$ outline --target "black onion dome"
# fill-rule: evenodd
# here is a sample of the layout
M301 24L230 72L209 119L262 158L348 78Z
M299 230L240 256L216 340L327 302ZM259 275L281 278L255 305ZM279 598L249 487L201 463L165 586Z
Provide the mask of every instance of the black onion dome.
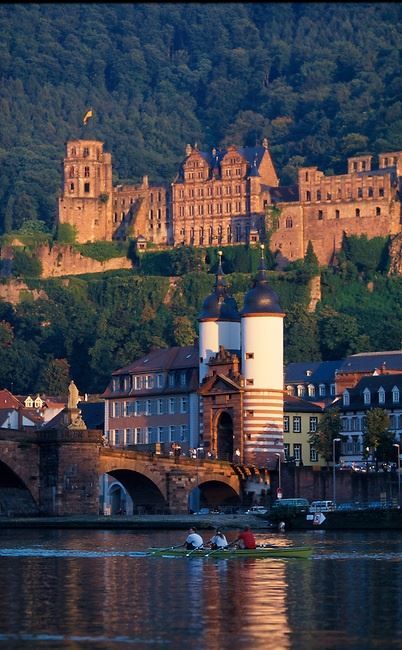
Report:
M234 298L227 294L227 288L221 262L221 253L219 256L219 263L215 281L214 290L205 300L197 320L211 319L235 321L239 321L240 319L237 304Z
M260 265L252 288L245 294L243 308L240 312L241 316L258 313L283 313L279 303L279 298L276 292L269 286L268 281L263 250L263 246Z

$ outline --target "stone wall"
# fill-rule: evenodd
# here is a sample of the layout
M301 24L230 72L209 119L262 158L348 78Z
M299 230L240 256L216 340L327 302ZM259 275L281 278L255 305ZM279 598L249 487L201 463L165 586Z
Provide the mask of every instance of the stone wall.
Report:
M83 255L71 246L57 244L51 247L47 246L38 247L37 254L42 266L42 277L56 277L66 275L75 275L87 273L94 273L120 269L128 269L132 268L132 264L130 260L124 257L118 258L114 258L101 262Z

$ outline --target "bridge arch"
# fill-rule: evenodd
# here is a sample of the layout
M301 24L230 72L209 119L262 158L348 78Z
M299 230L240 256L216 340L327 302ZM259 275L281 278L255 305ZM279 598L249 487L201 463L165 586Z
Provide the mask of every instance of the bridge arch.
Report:
M101 490L106 511L111 514L150 514L166 512L168 508L166 499L161 491L153 481L140 472L127 469L115 469L109 471L102 477Z
M17 473L7 464L0 460L0 513L8 516L29 515L34 515L38 514L38 507L30 491L25 483Z

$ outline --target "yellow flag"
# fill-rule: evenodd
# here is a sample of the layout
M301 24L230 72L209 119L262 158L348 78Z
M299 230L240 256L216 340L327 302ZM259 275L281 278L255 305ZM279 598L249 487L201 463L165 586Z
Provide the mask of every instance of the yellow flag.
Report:
M88 121L92 116L93 118L93 113L92 109L88 109L90 110L87 110L83 118L83 124L86 125Z

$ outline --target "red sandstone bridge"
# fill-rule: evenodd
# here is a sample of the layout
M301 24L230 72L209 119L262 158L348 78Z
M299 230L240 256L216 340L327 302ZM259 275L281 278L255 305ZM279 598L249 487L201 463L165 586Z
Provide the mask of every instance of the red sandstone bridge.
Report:
M194 488L199 488L205 502L211 505L220 504L238 504L242 503L245 481L254 475L257 481L261 478L258 470L221 461L164 456L127 449L104 447L100 431L77 430L67 429L60 431L40 430L32 432L0 429L0 512L14 515L39 513L45 515L59 515L98 514L100 509L100 487L104 476L111 476L123 486L135 504L139 504L149 511L164 511L172 513L188 512L189 497Z

